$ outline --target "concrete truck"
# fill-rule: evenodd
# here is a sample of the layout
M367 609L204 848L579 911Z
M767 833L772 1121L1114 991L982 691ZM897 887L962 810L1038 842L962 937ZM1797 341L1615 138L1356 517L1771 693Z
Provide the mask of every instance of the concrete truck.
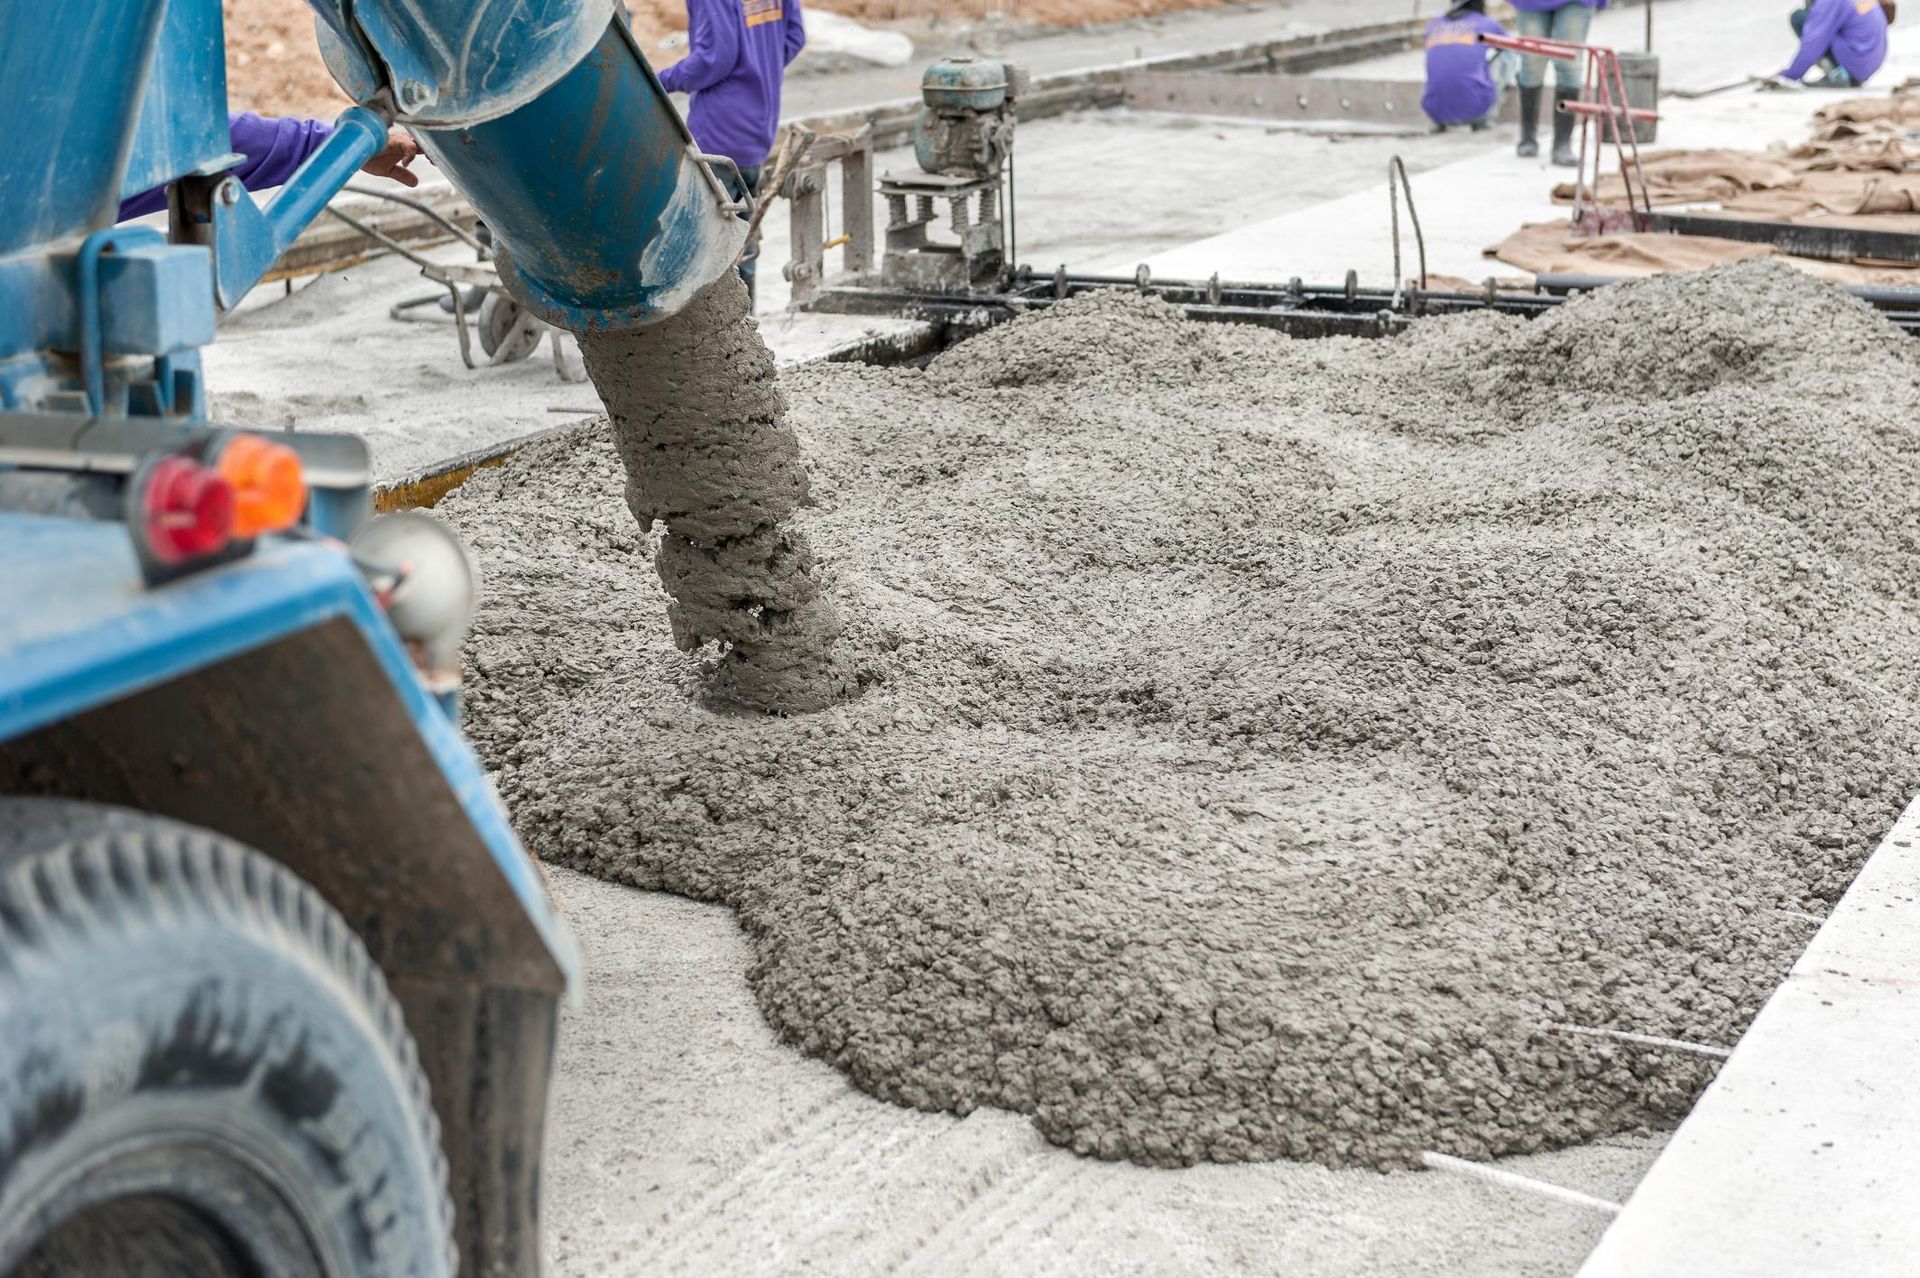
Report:
M0 1274L320 1275L347 1278L536 1274L543 1125L558 1009L578 966L560 920L457 724L458 658L474 595L472 566L457 542L424 515L370 520L368 450L353 438L209 424L200 355L218 323L403 121L488 223L516 299L546 319L583 331L622 331L668 318L736 262L745 228L712 159L701 154L608 0L312 0L322 52L355 105L293 179L262 204L233 175L218 0L0 0L0 492ZM169 228L115 225L122 198L165 185Z

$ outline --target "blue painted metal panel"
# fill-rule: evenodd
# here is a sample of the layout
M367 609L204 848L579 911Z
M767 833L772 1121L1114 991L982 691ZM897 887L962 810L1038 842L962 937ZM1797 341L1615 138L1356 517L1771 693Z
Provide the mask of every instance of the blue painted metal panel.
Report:
M216 171L232 150L227 117L227 89L222 13L218 0L167 0L153 70L147 82L132 153L118 193L124 199L164 185L190 173Z
M0 662L0 740L9 739L338 619L349 619L360 632L500 870L571 983L577 979L578 959L556 917L534 864L520 845L476 757L419 678L404 650L347 555L322 543L267 539L249 559L154 589L144 587L126 528L117 524L0 514Z
M206 286L212 267L209 251L202 246L150 244L103 256L99 263L99 276L102 349L109 355L175 354L211 344L215 338L216 316L213 296Z
M0 258L113 223L118 199L166 0L0 0L0 82L5 94L4 160L0 160Z
M503 278L541 318L577 331L639 327L682 308L699 290L733 268L746 230L693 151L676 110L626 33L611 24L594 50L548 92L506 117L453 132L422 132L425 150L473 203L503 249Z
M385 144L385 122L364 110L349 111L341 129L262 213L236 182L214 228L218 278L211 280L206 249L193 248L135 244L130 230L113 230L121 197L193 173L215 173L229 160L220 0L70 0L48 7L26 0L0 0L0 81L9 95L6 148L0 163L0 408L197 417L204 413L193 348L213 340L209 293L234 306L367 158ZM155 364L101 370L106 355L156 356Z

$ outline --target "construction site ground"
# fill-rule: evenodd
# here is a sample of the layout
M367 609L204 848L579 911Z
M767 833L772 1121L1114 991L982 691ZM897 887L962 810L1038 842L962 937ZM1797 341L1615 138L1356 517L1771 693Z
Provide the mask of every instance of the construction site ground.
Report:
M1437 1174L1346 1172L1286 1163L1160 1171L1088 1161L1047 1144L1023 1118L984 1109L963 1120L900 1109L862 1096L835 1070L779 1044L746 987L749 945L729 911L554 870L553 883L587 958L587 994L564 1024L545 1185L550 1270L561 1278L648 1273L1572 1274L1609 1222L1594 1211ZM1468 279L1511 273L1482 254L1520 224L1565 215L1547 197L1557 172L1514 156L1506 133L1390 136L1112 111L1031 122L1020 131L1020 259L1039 267L1127 273L1144 262L1161 278L1337 281L1351 268L1368 284L1392 281L1386 161L1400 154L1411 168L1432 271ZM559 381L544 350L527 363L466 371L448 325L392 321L387 308L424 290L413 266L387 258L260 297L228 322L206 360L221 420L358 432L372 439L381 476L393 480L463 454L598 416L592 387ZM1303 31L1408 17L1407 3L1305 0L1181 14L1113 28L1009 37L1005 52L1048 72L1273 38L1285 24ZM1666 87L1700 89L1785 63L1786 12L1740 0L1666 0L1655 8ZM1661 146L1753 146L1801 137L1817 95L1739 91L1696 101L1666 100ZM906 322L789 314L784 283L785 205L768 220L760 317L774 351L789 364L906 328ZM1506 1161L1505 1168L1615 1202L1625 1200L1663 1147L1662 1133ZM800 77L792 89L794 115L909 97L916 76L911 67ZM1594 39L1636 49L1643 19L1638 7L1602 13ZM1920 72L1920 29L1897 29L1887 84ZM1328 71L1358 78L1419 78L1417 55ZM895 151L879 167L911 164Z

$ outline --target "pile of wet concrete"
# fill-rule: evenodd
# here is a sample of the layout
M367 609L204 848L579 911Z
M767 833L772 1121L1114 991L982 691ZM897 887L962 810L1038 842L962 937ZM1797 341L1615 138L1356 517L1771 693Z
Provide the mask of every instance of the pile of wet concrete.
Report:
M1544 1036L1548 1020L1731 1043L1761 1004L1920 780L1919 360L1907 340L1849 297L1785 269L1759 264L1611 288L1530 323L1491 315L1428 322L1393 342L1297 342L1256 329L1191 324L1149 298L1103 294L981 336L920 371L824 365L785 379L817 503L801 519L843 608L863 696L815 716L775 719L711 711L661 619L663 602L611 443L597 436L535 450L472 481L443 508L478 550L488 591L470 654L470 725L529 845L543 857L619 882L729 903L753 937L759 1005L781 1033L881 1097L924 1108L1021 1110L1054 1142L1148 1164L1283 1158L1391 1168L1430 1148L1480 1158L1671 1122L1708 1077L1702 1061Z

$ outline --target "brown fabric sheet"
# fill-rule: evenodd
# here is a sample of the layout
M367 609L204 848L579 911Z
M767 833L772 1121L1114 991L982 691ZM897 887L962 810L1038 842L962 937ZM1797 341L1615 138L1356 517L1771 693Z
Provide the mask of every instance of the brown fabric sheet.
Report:
M1854 125L1887 126L1900 129L1920 126L1920 81L1910 80L1896 87L1891 97L1880 97L1849 99L1827 105L1815 113L1816 125L1822 128L1833 125Z
M1832 103L1815 112L1810 139L1795 147L1775 147L1763 152L1732 150L1669 150L1646 153L1642 158L1650 198L1656 206L1720 203L1727 211L1780 220L1816 216L1909 215L1920 211L1920 122L1920 82L1908 82L1890 97L1858 98ZM1601 205L1625 207L1629 193L1618 171L1601 175L1595 192ZM1561 183L1554 191L1556 201L1570 204L1576 195L1574 183Z
M1817 277L1841 284L1920 285L1920 269L1835 263L1783 254L1773 246L1712 238L1658 234L1627 234L1593 237L1574 236L1568 221L1528 225L1486 254L1534 274L1573 273L1625 277L1696 271L1723 264L1760 258L1776 258Z
M1715 202L1736 198L1752 192L1792 186L1804 175L1786 160L1759 153L1733 150L1675 150L1643 153L1642 163L1651 195L1656 205ZM1628 201L1625 182L1617 172L1604 173L1597 187L1600 203L1624 207ZM1565 182L1555 187L1552 198L1561 203L1572 203L1575 193L1575 183Z
M1920 140L1909 139L1905 134L1864 133L1856 132L1846 136L1821 136L1786 153L1787 160L1793 167L1802 171L1841 170L1860 172L1880 170L1897 173L1920 164Z
M1920 172L1908 174L1865 174L1823 171L1804 174L1792 187L1750 192L1722 202L1726 211L1780 220L1891 214L1908 215L1920 212Z
M1844 142L1809 143L1793 150L1768 153L1715 150L1654 152L1642 157L1649 193L1656 206L1719 203L1730 209L1777 217L1913 211L1920 188L1920 144L1898 137L1873 137ZM1627 189L1619 172L1604 173L1596 189L1601 204L1625 207ZM1572 203L1575 184L1561 183L1553 192L1556 202Z

